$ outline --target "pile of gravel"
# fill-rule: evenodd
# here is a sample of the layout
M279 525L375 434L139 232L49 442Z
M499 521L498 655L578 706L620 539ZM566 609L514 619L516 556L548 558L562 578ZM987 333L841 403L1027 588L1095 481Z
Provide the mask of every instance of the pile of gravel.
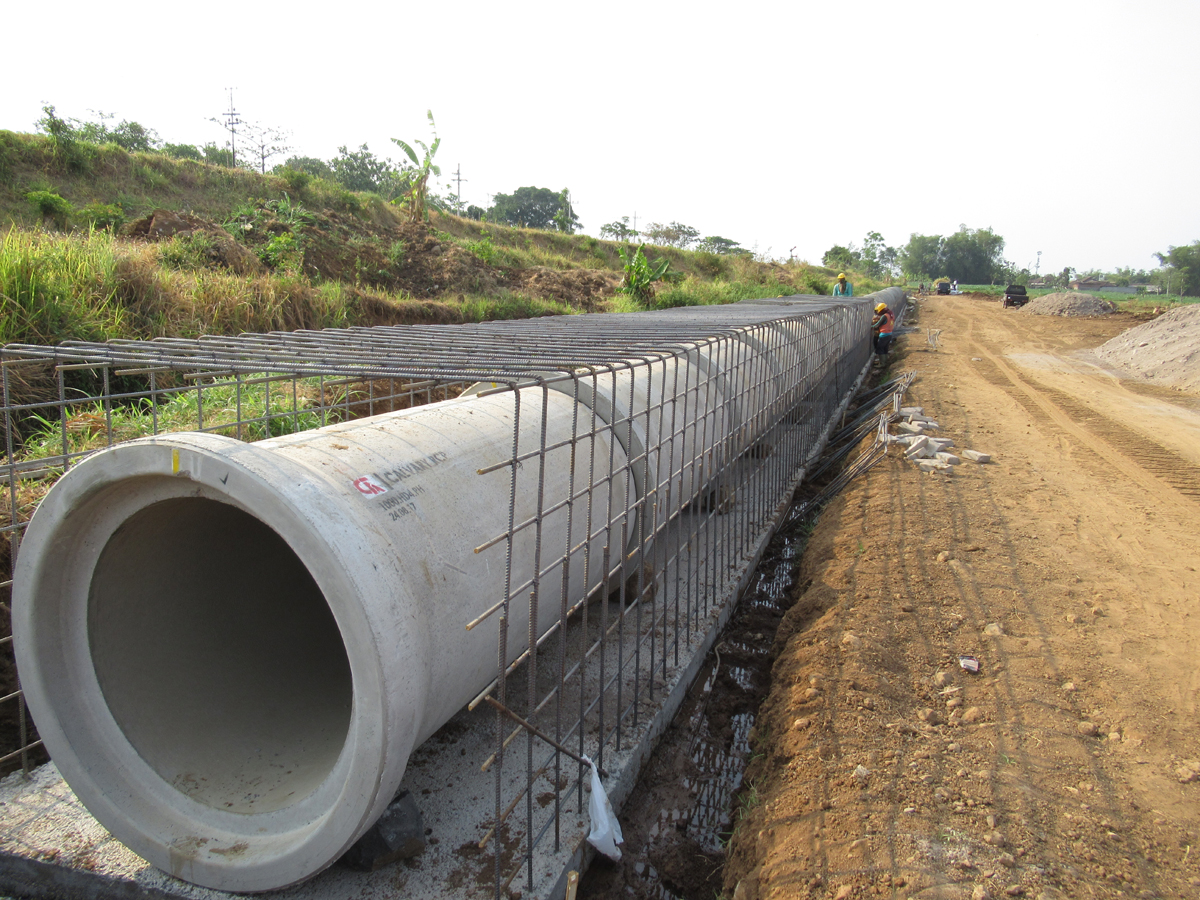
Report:
M1114 303L1091 295L1072 292L1057 292L1033 300L1021 308L1023 312L1036 315L1073 316L1096 316L1107 315L1117 310Z
M1188 390L1200 390L1200 303L1176 308L1146 323L1126 331L1096 349L1097 355L1106 362L1154 382Z

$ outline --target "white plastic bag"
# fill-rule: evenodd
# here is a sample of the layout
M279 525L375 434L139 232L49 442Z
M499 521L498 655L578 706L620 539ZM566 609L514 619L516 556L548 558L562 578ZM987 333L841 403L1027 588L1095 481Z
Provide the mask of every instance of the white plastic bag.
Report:
M591 768L591 792L589 804L590 828L587 840L596 850L614 861L619 861L622 855L619 845L624 842L620 826L606 793L602 785L597 767L591 759L584 755L583 760Z

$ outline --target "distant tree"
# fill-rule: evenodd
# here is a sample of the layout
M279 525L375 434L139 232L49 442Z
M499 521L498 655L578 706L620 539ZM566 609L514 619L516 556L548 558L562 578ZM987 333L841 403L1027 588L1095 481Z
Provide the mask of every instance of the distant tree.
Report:
M600 231L600 236L606 238L619 241L627 241L637 237L640 233L628 225L631 217L623 216L619 221L615 221L601 226Z
M487 219L516 226L544 229L558 228L562 218L555 219L566 206L563 198L564 192L556 192L550 189L528 186L519 188L511 194L497 193L493 198L493 204L487 212ZM566 214L570 228L577 228L580 223L569 208Z
M148 152L157 148L161 142L156 132L134 121L122 120L119 124L110 127L110 121L116 118L114 114L89 109L96 120L70 119L52 123L54 107L46 107L47 117L40 121L39 125L57 125L60 133L64 126L69 129L73 140L94 145L115 144L130 152Z
M297 171L304 172L314 177L327 178L333 178L333 173L328 163L322 160L311 157L300 157L294 156L288 158L275 169L289 168Z
M466 217L477 221L482 220L487 211L476 205L472 204L472 205L467 206L465 213Z
M565 188L559 193L560 208L554 217L555 226L561 232L567 234L574 234L579 225L579 221L573 210L569 190Z
M135 121L122 120L114 129L110 130L108 137L109 141L131 152L150 152L154 150L161 144L161 140L155 131L146 127Z
M1075 276L1075 270L1071 267L1065 267L1062 271L1056 275L1048 276L1046 280L1048 284L1062 288L1066 288Z
M848 248L840 245L835 245L822 256L822 264L828 267L842 269L856 267L861 260L861 255L854 247L852 242Z
M365 142L358 150L350 152L345 145L338 148L339 155L328 162L333 178L347 189L353 191L382 192L396 170L389 159L376 157Z
M163 154L176 159L187 159L199 161L203 159L203 155L199 149L194 145L190 144L184 144L164 143L161 149Z
M933 235L923 235L912 233L908 242L899 252L899 261L902 271L911 278L924 279L931 279L943 273L942 248L943 240L941 236Z
M641 234L654 244L662 246L671 246L685 249L700 238L700 232L696 229L678 222L672 222L666 225L654 222L648 224Z
M944 239L942 249L943 273L964 284L987 284L993 282L1002 275L1000 271L1005 240L989 228L973 230L962 224L958 231Z
M1167 253L1155 253L1161 264L1169 269L1166 274L1170 279L1169 284L1182 296L1200 296L1200 239L1189 245L1169 246Z
M231 168L235 167L235 161L233 151L227 147L218 147L215 143L211 142L204 145L201 149L205 162Z
M719 236L706 236L697 245L697 250L709 252L721 255L730 255L745 251L738 242Z
M266 162L273 157L282 155L292 148L286 142L289 132L276 128L255 123L250 123L243 126L243 143L248 149L247 155L253 158L258 165L261 174L266 174Z
M863 248L860 254L860 264L869 276L876 278L890 277L896 269L900 250L896 248L887 246L880 232L871 231L864 239Z

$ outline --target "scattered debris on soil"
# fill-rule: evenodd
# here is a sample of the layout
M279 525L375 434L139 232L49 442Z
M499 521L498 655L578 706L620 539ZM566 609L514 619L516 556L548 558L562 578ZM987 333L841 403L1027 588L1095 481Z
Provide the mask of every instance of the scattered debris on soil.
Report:
M1026 314L1052 316L1096 316L1107 315L1116 311L1116 306L1113 302L1087 294L1081 294L1073 292L1058 292L1043 296L1026 304L1020 311Z
M1110 340L1096 350L1097 355L1105 362L1157 383L1187 390L1200 390L1200 304L1192 304L1171 310L1147 323L1137 326Z

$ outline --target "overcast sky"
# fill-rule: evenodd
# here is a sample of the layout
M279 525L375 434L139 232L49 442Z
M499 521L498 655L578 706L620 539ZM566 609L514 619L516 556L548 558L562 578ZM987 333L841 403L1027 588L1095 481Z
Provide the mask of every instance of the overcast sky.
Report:
M490 195L528 185L570 190L585 231L636 213L638 223L678 221L777 257L818 260L832 244L858 243L873 229L899 247L914 233L948 235L960 226L992 228L1006 239L1005 258L1047 270L1155 266L1154 252L1200 239L1200 2L1196 0L1011 0L1001 3L871 0L812 3L625 3L503 2L196 5L136 2L33 4L13 1L4 8L6 85L0 93L0 128L31 132L43 101L78 119L97 109L153 127L165 141L201 144L228 136L208 119L227 109L229 86L242 118L289 129L295 154L329 158L344 144L399 159L390 137L429 139L425 111L432 108L443 140L438 160L445 174L461 164L463 200L486 207Z

